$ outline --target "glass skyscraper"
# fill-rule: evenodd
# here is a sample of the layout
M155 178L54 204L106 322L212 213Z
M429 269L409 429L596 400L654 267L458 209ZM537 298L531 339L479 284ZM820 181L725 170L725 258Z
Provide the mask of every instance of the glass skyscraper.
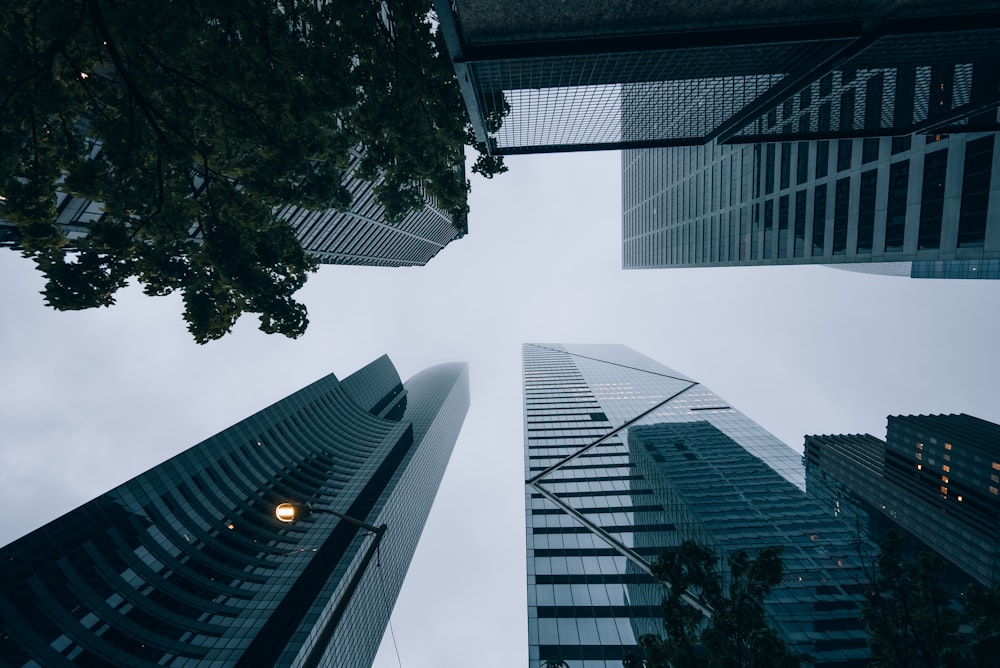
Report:
M886 527L899 527L979 582L990 587L1000 584L1000 425L964 414L940 415L889 416L885 441L870 435L812 435L805 438L805 456L809 496L823 499L822 505L830 514L845 515L878 537Z
M1000 30L995 4L984 0L958 0L948 3L866 0L844 3L803 0L754 3L708 0L697 3L661 2L633 3L626 6L583 0L568 5L510 0L501 5L473 0L435 0L435 7L477 138L494 154L697 145L719 142L791 141L999 130L997 89Z
M721 557L741 548L754 556L759 548L782 545L785 577L766 602L768 620L794 651L807 653L826 666L866 665L867 632L859 618L865 585L853 528L824 511L804 495L805 478L800 456L699 383L621 345L525 344L523 352L529 647L529 666L536 668L548 660L565 660L572 668L619 668L627 651L635 651L640 635L662 632L661 602L664 590L649 576L649 566L663 550L690 538L711 548Z
M0 551L0 664L27 668L39 666L367 666L372 662L469 404L467 366L457 363L431 367L403 383L385 355L341 381L331 374L10 544ZM289 525L275 519L275 506L283 501L311 507L309 515ZM331 512L386 529L376 546L377 535Z
M1000 149L997 145L998 132L786 142L624 151L623 156L623 267L632 268L822 264L851 270L926 278L1000 279Z
M424 265L449 243L464 236L467 231L454 228L451 216L428 197L424 207L412 210L399 223L391 223L386 219L383 208L374 197L379 182L358 178L355 173L363 155L354 149L342 176L343 183L354 199L349 210L314 211L295 206L285 206L277 214L291 225L305 251L321 263L330 264L396 267ZM75 197L59 190L57 205L57 224L70 243L88 233L89 226L103 216L103 205L99 202ZM17 227L0 219L0 246L18 246L20 236Z

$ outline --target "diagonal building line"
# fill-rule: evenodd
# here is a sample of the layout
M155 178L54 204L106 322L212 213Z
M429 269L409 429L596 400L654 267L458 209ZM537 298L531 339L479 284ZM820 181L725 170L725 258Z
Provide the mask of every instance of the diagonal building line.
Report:
M699 383L685 379L679 379L691 384L631 419L577 451L569 455L527 480L526 484L532 484L593 448L599 445L676 398Z
M581 513L561 500L555 493L546 489L536 482L528 482L529 486L540 493L551 502L604 541L612 548L628 559L646 573L655 579L652 572L651 564L641 556L615 538L614 536L595 523L588 519ZM698 597L685 590L680 595L683 601L700 612L707 619L711 619L713 612L712 608ZM672 588L668 582L660 583L668 589Z
M689 378L673 376L640 368L622 364L584 355L537 344L527 344L541 349L599 362L619 367L642 372L661 377L668 378L685 382L692 382Z
M685 387L585 446L576 452L565 457L526 481L526 485L535 490L548 500L638 567L649 576L653 577L651 565L648 561L580 512L559 498L557 494L547 489L540 484L541 479L621 432L689 390L700 383L688 379L650 371L536 344L528 344L534 347L549 351L596 361L688 383ZM707 619L711 619L713 615L712 608L695 595L686 590L681 593L681 598L684 602L697 610ZM671 590L669 582L662 585Z

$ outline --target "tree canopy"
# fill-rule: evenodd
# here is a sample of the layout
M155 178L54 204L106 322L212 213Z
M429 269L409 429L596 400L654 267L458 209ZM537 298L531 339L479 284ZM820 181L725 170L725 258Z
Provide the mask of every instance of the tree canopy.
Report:
M719 568L717 558L712 550L689 540L676 548L664 551L652 567L653 576L667 588L662 605L664 635L644 635L638 640L645 657L629 657L625 662L626 668L707 668L712 667L797 668L804 658L790 653L786 645L765 619L764 600L773 588L782 581L783 571L780 546L763 548L754 559L741 550L728 556L726 571ZM682 599L685 593L702 601L712 612L710 620Z
M243 312L259 313L262 330L298 337L308 324L305 307L292 298L317 264L303 252L290 226L276 215L278 207L291 204L313 209L347 208L352 198L341 177L354 150L362 152L357 176L380 183L375 192L391 222L432 198L464 230L468 209L462 145L474 141L451 65L433 21L430 0L338 0L334 2L200 0L196 3L149 0L13 0L0 18L0 219L17 224L23 249L46 275L45 302L60 310L112 305L115 292L134 277L151 296L182 292L189 329L199 343L224 336ZM103 203L104 215L71 247L55 223L58 191ZM473 169L488 176L506 169L496 159L481 155Z
M972 584L962 593L944 586L940 580L944 563L937 555L922 550L915 558L908 558L905 539L898 531L891 531L882 543L869 577L863 618L869 630L872 653L872 666L890 668L986 668L995 666L1000 652L1000 588Z

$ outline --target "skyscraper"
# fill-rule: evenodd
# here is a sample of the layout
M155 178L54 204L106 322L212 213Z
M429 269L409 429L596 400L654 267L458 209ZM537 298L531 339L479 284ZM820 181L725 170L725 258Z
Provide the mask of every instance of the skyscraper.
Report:
M926 278L1000 278L1000 151L997 147L998 132L948 135L806 141L624 151L623 156L623 267L632 268L822 264L852 270Z
M649 565L664 550L690 538L711 548L722 557L740 549L754 555L759 548L782 545L785 578L766 603L769 621L795 652L807 652L825 665L865 665L868 635L859 619L863 580L853 528L825 512L804 495L804 470L797 454L700 384L621 345L528 344L524 345L526 502L529 641L529 666L537 667L547 660L564 660L572 666L620 667L624 654L635 650L640 636L662 632L661 589L649 575Z
M464 363L431 367L403 383L385 355L341 381L331 374L14 542L0 550L0 656L6 666L88 665L362 666L371 664L468 407L468 374ZM307 516L289 525L278 521L274 510L281 501L295 503Z
M814 435L805 438L805 457L810 495L824 500L823 507L835 514L851 513L867 529L872 518L881 518L911 534L980 583L990 586L1000 585L1000 426L965 414L946 415L889 416L885 441L870 435Z
M517 1L500 4L471 0L435 0L435 5L477 137L492 153L509 154L553 151L700 145L712 142L782 141L997 130L997 82L1000 24L994 2L963 0L946 4L912 0L889 3L869 0L848 3L800 2L737 3L714 1L696 3L660 2L633 3L625 7L604 2L576 2L570 5Z
M399 223L391 223L386 219L383 208L374 197L379 182L362 179L355 175L362 154L355 149L351 153L349 166L343 171L343 183L353 196L352 206L347 210L310 211L298 206L286 206L277 213L291 225L304 249L321 263L353 265L396 267L424 265L449 243L464 236L466 231L454 228L450 215L429 198L423 208L411 210ZM56 222L69 243L87 234L89 226L101 218L103 211L102 203L71 196L59 191ZM20 235L16 226L0 219L0 246L17 247Z

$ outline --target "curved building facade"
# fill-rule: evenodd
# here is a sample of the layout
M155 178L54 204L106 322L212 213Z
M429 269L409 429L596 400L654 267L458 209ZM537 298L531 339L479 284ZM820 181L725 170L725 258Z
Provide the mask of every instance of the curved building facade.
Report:
M445 364L422 371L404 384L385 355L342 381L329 375L14 542L0 551L0 664L15 666L271 666L364 666L372 662L468 407L468 376L465 364ZM285 524L274 518L275 504L287 501L309 506L315 511L295 523ZM329 510L374 526L386 525L384 538L320 509Z

